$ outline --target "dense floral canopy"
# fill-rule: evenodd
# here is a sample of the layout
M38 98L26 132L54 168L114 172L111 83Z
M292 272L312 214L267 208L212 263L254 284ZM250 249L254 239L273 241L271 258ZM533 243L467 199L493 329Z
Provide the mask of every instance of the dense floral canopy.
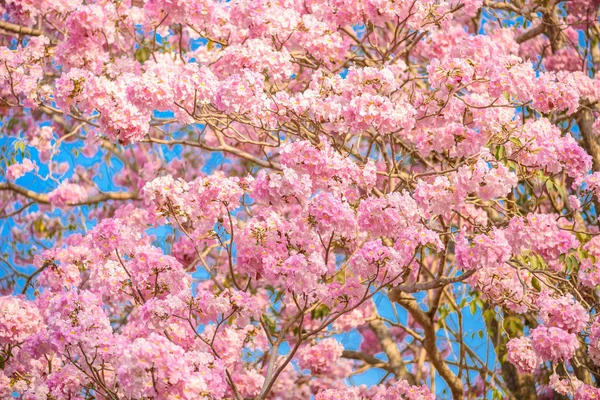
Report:
M107 399L362 399L505 398L514 399L600 399L600 221L600 122L596 122L600 97L599 0L0 0L0 111L1 117L0 240L0 397L44 400Z

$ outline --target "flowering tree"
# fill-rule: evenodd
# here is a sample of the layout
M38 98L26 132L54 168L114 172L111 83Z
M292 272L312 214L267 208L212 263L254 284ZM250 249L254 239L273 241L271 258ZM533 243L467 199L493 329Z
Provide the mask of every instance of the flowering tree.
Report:
M0 28L0 111L2 115L3 175L0 184L2 239L0 317L0 397L31 399L310 399L314 399L553 398L599 399L600 393L600 319L597 315L600 278L600 125L594 119L600 97L599 0L230 0L2 0Z

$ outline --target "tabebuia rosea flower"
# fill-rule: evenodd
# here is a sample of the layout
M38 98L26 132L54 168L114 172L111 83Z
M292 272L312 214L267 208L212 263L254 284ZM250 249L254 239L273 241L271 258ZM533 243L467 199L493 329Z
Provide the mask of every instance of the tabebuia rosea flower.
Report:
M574 399L600 399L600 28L600 0L0 0L0 399L49 400L289 400Z

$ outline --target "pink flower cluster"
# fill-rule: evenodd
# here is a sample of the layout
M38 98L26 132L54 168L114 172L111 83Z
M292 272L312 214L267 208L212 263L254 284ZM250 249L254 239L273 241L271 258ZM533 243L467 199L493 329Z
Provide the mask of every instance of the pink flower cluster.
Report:
M507 360L516 367L520 373L530 374L534 372L539 365L541 364L542 360L533 349L531 338L523 337L511 339L507 344Z
M124 395L137 398L144 397L157 397L161 398L176 397L183 399L196 399L199 395L220 397L224 396L226 385L223 372L223 364L209 353L196 351L187 352L161 335L150 333L149 335L135 339L131 343L120 346L120 352L117 356L119 361L116 371L116 375L123 389Z
M539 308L539 317L544 325L539 326L532 330L530 337L513 338L507 345L508 353L508 361L525 373L532 373L541 362L550 361L557 362L570 360L580 345L577 334L582 331L587 324L589 318L587 312L580 303L576 301L572 295L553 297L547 292L542 292L536 300L536 304Z
M551 297L548 292L544 292L536 299L536 305L540 308L539 313L539 317L546 326L559 328L568 332L577 333L583 330L588 321L588 314L584 307L570 294L559 297Z
M63 181L59 186L48 194L48 201L53 205L57 207L63 207L70 204L76 204L84 201L88 196L88 190L79 184L71 183L67 181Z
M448 388L454 397L511 397L503 385L513 385L500 369L473 379L473 367L480 368L465 348L477 340L453 327L457 313L466 327L465 307L501 329L493 342L499 363L505 358L522 373L530 374L541 397L552 392L579 399L599 397L580 371L600 365L600 321L596 314L597 285L600 284L600 240L597 225L600 173L594 144L599 128L598 1L362 0L0 0L0 113L4 132L15 148L5 156L5 182L0 184L8 252L0 267L0 399L432 399ZM380 368L395 375L372 387L347 387L347 379L359 371ZM29 172L44 182L61 182L46 194L16 183ZM361 336L359 350L345 350L341 335ZM456 347L449 341L464 333L460 351L468 357L451 357ZM118 187L121 192L97 193L94 187Z
M28 158L24 158L21 163L14 164L9 166L6 170L6 180L14 181L26 174L27 172L36 171L38 170L38 166L37 166L35 161L32 161Z
M333 338L327 338L309 347L306 347L299 351L298 357L301 368L311 370L313 374L325 374L329 372L338 361L341 356L344 349L343 345Z
M28 337L41 331L44 329L43 320L37 308L34 304L20 297L12 296L0 296L0 308L2 315L0 322L0 344L5 345L11 343L15 344L22 342Z
M577 335L555 327L538 326L531 333L531 339L533 348L542 360L555 362L562 361L566 361L572 358L575 352L579 347Z

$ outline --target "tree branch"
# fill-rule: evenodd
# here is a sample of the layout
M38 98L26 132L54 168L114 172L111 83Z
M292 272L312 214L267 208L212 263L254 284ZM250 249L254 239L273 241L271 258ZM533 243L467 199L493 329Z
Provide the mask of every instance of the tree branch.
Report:
M122 201L127 200L135 200L139 198L139 194L135 192L106 192L91 196L81 202L71 203L71 206L87 205L96 204L104 201L113 200L118 200ZM9 182L4 183L0 183L0 191L12 191L28 198L40 204L50 204L47 194L37 193Z
M460 275L452 277L448 277L444 276L434 280L428 282L420 283L416 283L403 285L399 285L390 290L390 300L399 295L400 292L407 293L413 293L425 290L433 289L445 286L449 284L460 282L465 280L475 273L475 270L470 270Z
M542 21L540 24L522 33L515 38L515 41L519 44L523 43L539 35L544 33L546 29L546 25Z
M440 355L436 343L436 327L434 323L426 313L419 307L415 298L398 291L393 299L390 295L390 300L398 302L402 306L409 312L416 322L420 324L424 331L424 337L423 345L432 364L436 369L439 375L445 380L449 387L455 400L464 398L464 387L462 381L453 373Z
M593 129L594 117L591 110L587 104L583 104L575 115L575 119L578 125L583 138L583 144L586 151L592 156L593 162L593 171L600 171L600 142L598 138L594 133Z
M375 319L369 322L370 328L375 334L381 344L382 347L389 360L389 369L399 378L406 379L411 385L415 385L414 376L407 371L403 361L402 356L395 341L391 335L386 325L379 319Z
M39 36L42 34L42 30L22 26L5 21L0 21L0 29L11 33L22 34L32 36Z
M342 357L349 359L358 360L362 361L371 366L374 367L383 369L391 373L395 373L394 372L388 363L382 360L378 359L372 355L365 353L357 351L351 350L343 350Z

